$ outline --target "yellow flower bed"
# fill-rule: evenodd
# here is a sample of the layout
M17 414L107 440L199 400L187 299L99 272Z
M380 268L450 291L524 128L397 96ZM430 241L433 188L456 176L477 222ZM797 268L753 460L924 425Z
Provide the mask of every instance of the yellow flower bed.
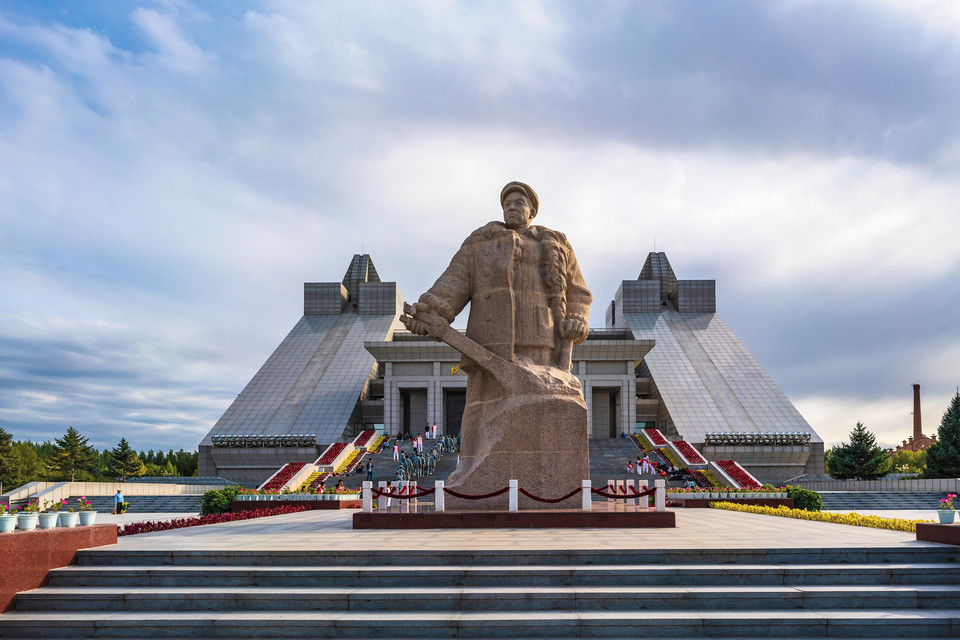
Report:
M789 508L785 506L772 507L724 502L711 502L708 507L719 509L801 519L814 521L827 522L915 533L917 523L934 522L931 520L911 520L850 513L814 512Z
M336 468L335 472L338 474L343 472L358 455L360 455L361 449L356 449Z

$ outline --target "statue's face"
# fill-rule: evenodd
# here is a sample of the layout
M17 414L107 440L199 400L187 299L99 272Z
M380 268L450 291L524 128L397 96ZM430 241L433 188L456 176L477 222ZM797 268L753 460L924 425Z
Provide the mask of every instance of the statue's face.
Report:
M535 214L531 206L530 200L520 191L512 191L504 197L503 210L504 221L507 227L513 229L523 229L528 227Z

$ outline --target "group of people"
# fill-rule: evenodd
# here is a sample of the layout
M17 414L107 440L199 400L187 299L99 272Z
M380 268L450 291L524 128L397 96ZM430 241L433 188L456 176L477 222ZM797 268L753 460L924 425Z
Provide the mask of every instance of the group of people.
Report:
M660 461L652 461L646 453L641 456L637 456L636 460L628 460L626 468L627 473L635 473L639 475L657 475L673 477L681 474L681 470L675 465Z
M460 439L459 435L454 437L450 436L441 436L428 452L424 453L421 446L418 450L416 446L409 457L405 452L399 451L399 447L395 449L397 464L396 480L409 480L434 473L438 461L444 453L459 452Z

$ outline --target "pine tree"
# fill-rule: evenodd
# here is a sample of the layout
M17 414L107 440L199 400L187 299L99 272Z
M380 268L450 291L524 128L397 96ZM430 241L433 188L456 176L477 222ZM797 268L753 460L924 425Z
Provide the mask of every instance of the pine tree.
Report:
M960 391L958 391L943 415L938 431L937 442L931 445L926 451L926 469L924 474L925 478L955 478L960 477Z
M19 475L19 471L12 447L12 436L0 427L0 493L2 493L2 487L7 487L8 491L15 488L14 483Z
M850 435L850 444L841 443L830 450L829 461L829 474L835 479L858 479L871 480L880 478L886 475L891 469L890 459L881 447L877 446L875 436L865 428L859 421Z
M114 475L122 480L126 480L126 478L142 474L144 467L136 452L123 437L111 452L113 460L112 471Z
M88 444L88 438L83 437L74 427L68 427L67 431L63 438L56 440L57 449L51 458L50 466L61 479L69 478L71 482L75 481L77 471L84 471L90 468L98 455L93 447Z

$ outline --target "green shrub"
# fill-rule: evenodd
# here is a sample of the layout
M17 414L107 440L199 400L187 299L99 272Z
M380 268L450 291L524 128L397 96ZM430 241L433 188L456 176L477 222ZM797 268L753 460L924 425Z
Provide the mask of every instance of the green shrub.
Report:
M210 490L204 493L200 502L200 516L229 512L231 508L231 503L237 498L237 489L232 485L220 490Z
M794 499L794 509L817 512L822 510L823 506L820 494L814 491L805 489L798 486L787 485L786 489L788 498Z

